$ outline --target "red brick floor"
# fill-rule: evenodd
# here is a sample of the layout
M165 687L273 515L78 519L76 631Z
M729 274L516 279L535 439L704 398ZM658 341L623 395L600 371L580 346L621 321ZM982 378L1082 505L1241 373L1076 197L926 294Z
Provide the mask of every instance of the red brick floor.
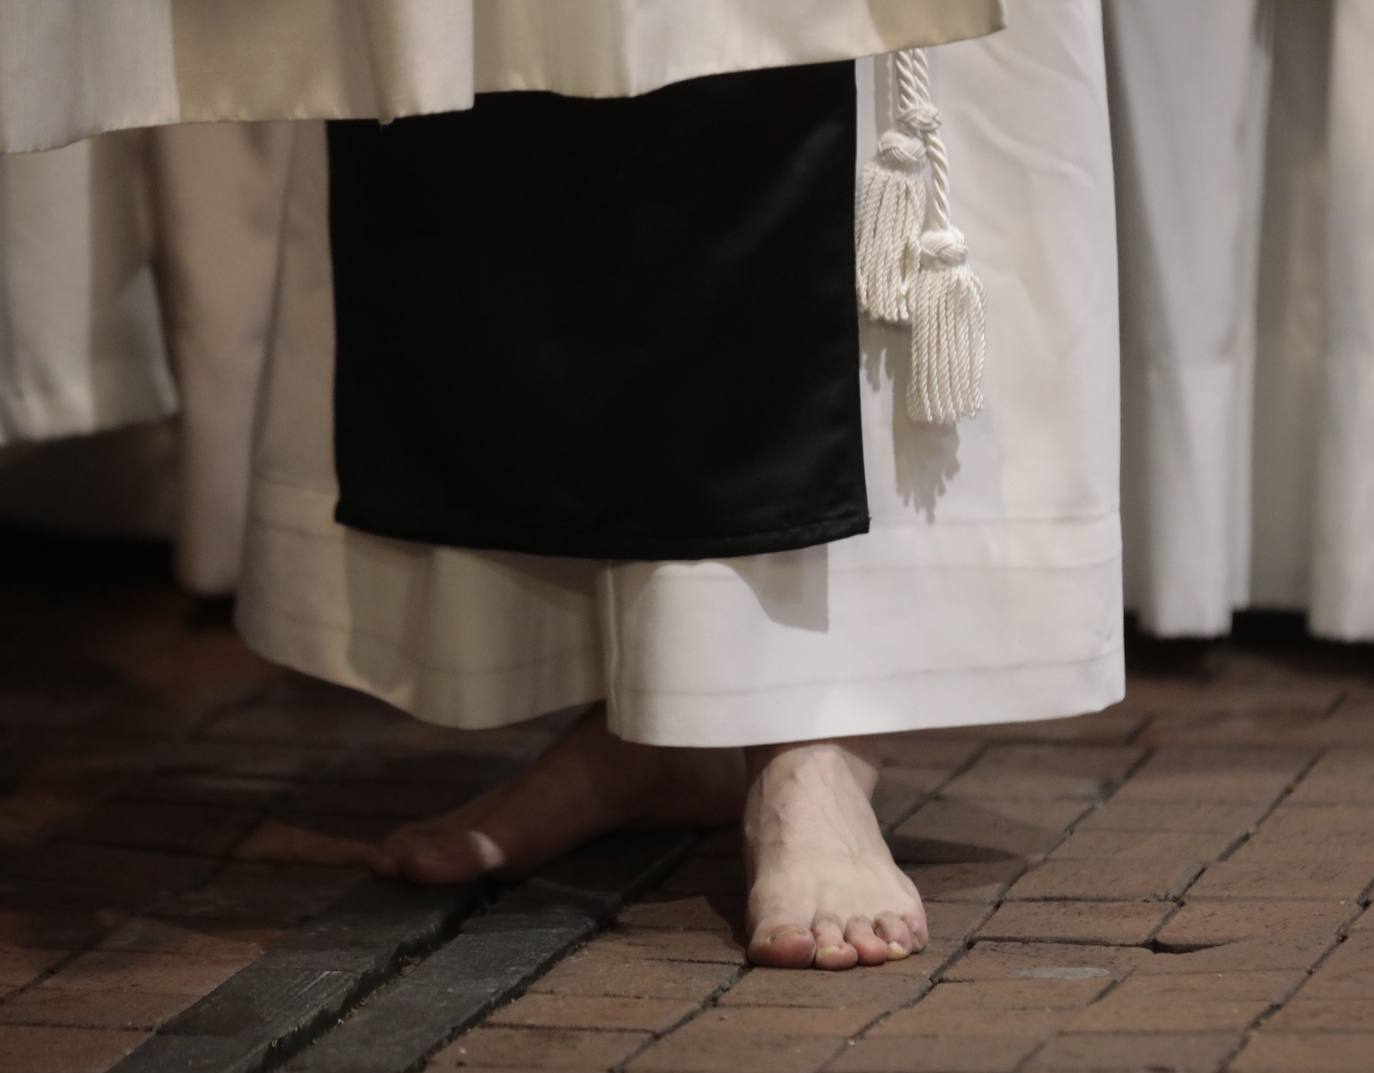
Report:
M740 866L732 835L705 837L670 877L604 931L433 1057L429 1068L877 1073L1132 1070L1261 1073L1374 1072L1374 915L1366 910L1374 875L1374 651L1306 642L1290 623L1254 620L1229 644L1133 644L1129 700L1099 717L892 738L878 804L895 850L928 899L934 941L923 955L879 969L834 974L748 969L738 942ZM273 669L234 640L226 608L176 594L157 550L8 541L0 591L0 1073L106 1071L156 1029L328 905L360 877L359 849L407 817L431 813L471 794L477 779L543 747L550 727L469 735L433 730L362 698Z

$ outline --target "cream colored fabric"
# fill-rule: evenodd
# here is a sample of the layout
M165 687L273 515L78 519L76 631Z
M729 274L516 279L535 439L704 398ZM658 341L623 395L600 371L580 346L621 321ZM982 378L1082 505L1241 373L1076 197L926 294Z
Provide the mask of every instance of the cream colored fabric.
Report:
M935 76L956 174L955 208L988 287L991 313L987 413L955 429L912 426L902 412L909 343L900 331L865 328L859 380L873 532L797 552L698 562L616 563L475 552L380 539L335 526L330 401L333 345L322 138L318 128L301 128L289 193L280 309L259 448L238 619L247 641L272 659L376 694L431 721L466 727L498 725L608 695L613 729L627 738L657 744L719 746L1065 715L1102 708L1122 696L1120 534L1117 513L1117 348L1115 228L1099 10L1096 0L1018 0L1007 33L939 51ZM864 67L863 157L886 121Z
M198 593L229 593L237 580L247 499L251 431L272 306L291 130L287 124L220 124L110 134L52 152L0 157L0 448L0 516L109 533L172 536L179 577L184 586Z
M1371 72L1374 67L1374 0L1336 0L1332 39L1329 206L1325 265L1328 297L1326 349L1318 402L1315 447L1317 462L1314 496L1314 544L1322 551L1312 559L1310 624L1321 635L1350 639L1374 640L1374 240L1374 126L1369 115Z
M248 493L253 423L274 304L287 169L293 135L289 123L171 127L152 133L158 178L157 210L162 238L158 267L164 302L164 326L181 396L178 515L174 527L177 571L182 583L198 593L231 592L239 575Z
M152 257L156 238L148 138L131 132L45 154L0 157L0 447L95 432L167 416L175 411L179 400L167 364Z
M0 152L48 148L107 130L200 121L325 117L388 117L468 108L475 91L542 89L583 96L621 96L641 93L671 82L707 74L871 55L917 44L935 44L989 33L1001 24L1001 0L318 0L0 0Z
M1107 15L1122 254L1126 580L1128 599L1147 629L1165 636L1224 634L1236 608L1305 610L1316 634L1337 639L1374 639L1374 420L1374 265L1369 237L1374 231L1374 158L1368 117L1369 71L1374 62L1374 0L1335 0L1318 0L1297 5L1250 0L1201 5L1185 0L1109 0Z

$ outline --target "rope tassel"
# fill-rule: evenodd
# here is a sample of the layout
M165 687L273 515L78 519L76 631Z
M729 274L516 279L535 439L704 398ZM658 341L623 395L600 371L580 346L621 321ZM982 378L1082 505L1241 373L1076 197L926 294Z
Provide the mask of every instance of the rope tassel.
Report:
M927 159L923 126L933 118L917 96L912 52L901 52L893 59L898 71L905 69L905 74L893 73L899 89L894 127L881 136L876 157L866 165L860 178L856 217L857 288L860 309L875 320L896 324L911 324L912 283L920 262L919 237L924 225L927 197L926 179Z
M986 347L986 303L982 281L967 265L967 250L962 233L952 228L927 232L921 239L922 264L917 279L912 342L912 366L907 388L907 412L911 420L937 424L951 424L978 414L985 404L981 385Z
M911 369L906 398L908 417L918 422L950 424L975 415L983 408L982 376L986 351L986 299L983 284L969 266L965 236L950 223L949 162L939 131L940 117L931 100L927 60L923 52L914 49L897 53L893 62L897 95L896 124L880 141L878 158L866 166L861 181L857 215L858 287L860 308L875 320L911 325Z

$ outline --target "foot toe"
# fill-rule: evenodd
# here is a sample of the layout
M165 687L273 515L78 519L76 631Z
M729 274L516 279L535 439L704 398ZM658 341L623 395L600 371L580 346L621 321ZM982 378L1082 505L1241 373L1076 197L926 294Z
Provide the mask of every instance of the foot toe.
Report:
M867 917L855 917L850 919L845 928L844 935L845 941L856 950L859 963L865 965L877 965L885 963L889 958L888 942L875 933L873 924Z
M471 869L463 866L451 857L429 847L415 847L400 859L399 870L406 878L414 882L429 884L458 884L471 877Z
M859 954L853 946L844 942L837 944L823 946L818 948L812 964L814 968L832 971L841 971L851 969L859 963Z
M481 831L455 827L446 830L438 827L412 829L395 847L384 845L383 849L396 857L398 872L414 882L447 885L461 884L498 871L505 865L504 856L499 846Z
M755 965L778 968L807 968L815 961L817 949L811 930L803 926L766 922L755 929L747 949L748 960Z
M818 915L813 921L812 930L816 945L816 955L813 963L815 967L830 970L841 970L850 968L859 962L859 952L845 940L843 927L838 918L828 914Z
M380 844L372 849L367 856L367 863L374 872L385 877L396 877L402 873L402 862L410 853L419 833L419 828L413 825L408 825L397 829L385 837Z
M912 950L918 952L926 948L929 942L929 932L926 917L923 909L918 912L902 914L901 918L909 930L912 940Z
M909 956L913 950L913 940L909 927L897 913L888 912L880 914L876 919L874 929L876 936L886 944L888 960L898 960Z

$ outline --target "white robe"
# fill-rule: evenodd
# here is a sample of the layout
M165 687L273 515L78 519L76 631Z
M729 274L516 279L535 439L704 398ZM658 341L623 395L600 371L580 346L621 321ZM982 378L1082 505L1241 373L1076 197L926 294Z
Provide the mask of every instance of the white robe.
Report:
M165 355L153 259L156 244L147 139L132 132L72 145L54 152L0 157L0 448L47 439L85 434L166 416L176 411L178 399Z
M1370 69L1374 62L1374 1L1338 0L1333 28L1332 109L1330 124L1330 178L1325 266L1328 291L1326 352L1318 412L1314 542L1321 551L1313 557L1310 624L1319 635L1350 640L1374 640L1374 435L1374 242L1374 125L1369 121Z
M272 297L289 135L284 126L163 126L221 120L356 116L381 118L467 107L477 90L542 88L593 96L639 93L690 75L851 57L987 33L1001 23L999 0L503 0L0 0L0 269L0 513L104 532L176 532L179 579L196 592L224 592L238 575L248 464L248 431ZM91 444L66 437L107 433ZM180 410L176 423L147 424ZM19 151L67 146L45 154Z
M183 126L113 133L48 152L0 155L0 516L106 534L175 536L177 579L195 593L220 594L233 590L240 568L255 402L273 301L285 179L292 135L289 124L260 123Z
M1233 610L1252 608L1305 611L1313 632L1334 640L1374 640L1374 293L1374 127L1367 116L1374 59L1374 0L1318 0L1283 5L1246 0L1201 4L1188 0L1109 0L1107 18L1122 246L1126 589L1145 629L1164 636L1210 636L1229 632Z
M373 693L427 720L465 728L499 725L606 696L613 730L631 740L664 745L725 746L1065 715L1099 709L1122 697L1115 227L1100 16L1096 0L1019 0L1007 33L938 51L937 89L954 170L955 213L990 291L989 412L952 430L913 426L901 411L908 357L905 333L865 327L860 369L871 533L801 551L701 562L616 563L437 548L350 532L335 524L330 403L333 342L321 132L301 130L290 185L279 315L258 454L238 621L249 643L278 662ZM861 159L871 152L880 119L865 67Z
M616 732L656 744L727 745L1065 715L1102 708L1122 696L1114 217L1098 0L1016 0L1008 33L939 51L936 78L955 175L955 221L965 229L991 298L989 412L953 431L910 425L900 410L908 352L904 333L865 328L860 378L872 533L797 552L693 563L606 563L425 547L345 531L330 520L335 490L330 444L331 317L321 130L296 128L270 379L263 401L239 620L248 641L280 662L377 694L427 719L456 726L495 726L607 695ZM290 0L128 0L117 7L72 0L0 0L0 142L11 148L63 143L95 130L190 119L392 114L463 106L475 89L544 87L595 94L637 92L691 73L852 56L988 30L999 14L992 0L808 0L804 16L766 0L686 5L674 0L577 3ZM861 158L870 153L883 109L865 92ZM578 32L557 42L530 15L572 15ZM78 65L84 79L51 78Z

